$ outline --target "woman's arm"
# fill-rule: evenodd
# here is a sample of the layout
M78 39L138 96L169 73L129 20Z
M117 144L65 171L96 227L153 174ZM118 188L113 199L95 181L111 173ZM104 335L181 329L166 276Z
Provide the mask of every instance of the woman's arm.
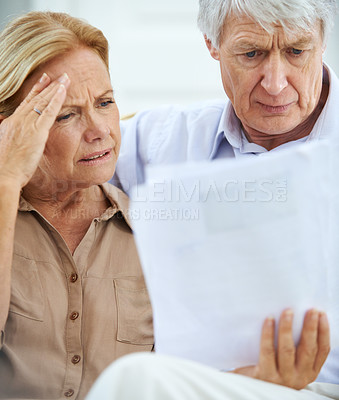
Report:
M11 269L13 249L14 233L18 204L21 186L15 184L13 185L9 182L0 182L0 278L0 329L3 330L7 318L9 306L10 296Z
M69 84L68 76L63 76L63 81L50 82L50 79L45 73L12 115L6 118L0 115L0 330L3 330L7 319L10 299L11 273L15 224L20 193L22 187L26 185L34 173L43 153L50 129L66 97L66 88ZM34 108L40 110L41 114L35 111Z

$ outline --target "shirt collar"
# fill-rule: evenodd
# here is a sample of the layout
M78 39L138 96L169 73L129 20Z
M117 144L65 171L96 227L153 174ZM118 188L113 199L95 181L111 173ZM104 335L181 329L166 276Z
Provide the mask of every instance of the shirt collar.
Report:
M214 158L223 139L225 139L232 147L236 152L245 153L260 153L268 151L263 147L254 143L250 143L247 139L242 130L241 126L240 121L236 115L233 107L230 100L226 105L222 114L219 124L212 151L209 158L210 160Z
M105 184L99 185L112 205L112 207L108 208L97 220L106 220L110 218L114 215L119 212L122 216L126 222L128 226L132 229L130 217L129 206L129 199L127 195L121 190L109 183L103 183Z
M111 206L107 208L101 216L96 218L97 221L107 221L115 215L120 213L127 224L131 229L131 222L129 216L129 200L126 194L119 189L112 185L108 183L103 184L99 186L102 190L106 196L111 205ZM38 212L22 195L20 198L18 211L27 212L33 211Z
M328 65L324 64L324 79L326 79L329 85L329 91L327 100L325 105L319 117L314 126L312 131L307 139L310 140L327 139L331 133L338 134L339 126L338 110L339 96L339 81L337 77L334 72Z
M209 157L210 160L214 158L216 154L223 139L225 138L231 146L237 148L239 145L239 132L241 129L240 121L236 116L232 105L230 101L228 101L225 107L221 116L213 146L211 153Z

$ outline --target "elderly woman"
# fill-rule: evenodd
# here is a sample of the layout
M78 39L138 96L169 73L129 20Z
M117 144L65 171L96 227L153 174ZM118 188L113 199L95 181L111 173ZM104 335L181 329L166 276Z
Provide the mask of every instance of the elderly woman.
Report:
M0 51L2 66L0 72L0 183L1 187L0 206L0 316L1 338L0 363L0 398L41 399L83 398L100 372L116 358L131 352L151 350L153 342L151 309L127 215L128 199L121 191L109 184L104 184L113 174L120 147L119 112L115 102L108 69L108 47L106 39L99 30L82 21L61 13L33 12L18 18L9 24L0 37Z

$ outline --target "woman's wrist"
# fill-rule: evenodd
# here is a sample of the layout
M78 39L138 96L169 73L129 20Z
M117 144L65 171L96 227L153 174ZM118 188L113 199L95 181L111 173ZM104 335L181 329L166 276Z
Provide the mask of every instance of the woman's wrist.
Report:
M19 180L1 176L1 173L0 176L0 198L3 199L7 198L10 199L14 200L18 200L20 196L21 190L22 189Z

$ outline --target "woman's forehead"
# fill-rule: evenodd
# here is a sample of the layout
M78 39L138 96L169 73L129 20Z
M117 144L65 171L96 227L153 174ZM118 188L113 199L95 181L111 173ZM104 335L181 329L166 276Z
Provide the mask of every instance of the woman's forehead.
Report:
M87 48L80 48L54 58L38 68L24 83L20 91L20 101L22 101L43 73L47 73L51 80L52 81L58 79L62 74L67 73L71 81L67 97L76 95L90 87L99 92L103 92L111 89L110 77L106 65L97 53Z

